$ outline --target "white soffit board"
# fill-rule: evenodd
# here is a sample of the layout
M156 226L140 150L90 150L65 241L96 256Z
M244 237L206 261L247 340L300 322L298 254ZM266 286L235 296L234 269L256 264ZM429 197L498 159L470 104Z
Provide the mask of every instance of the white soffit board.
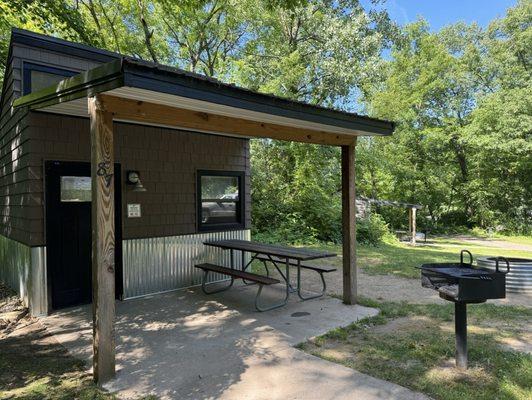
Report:
M174 107L232 117L267 123L275 124L297 128L300 128L354 136L363 135L375 135L367 132L291 118L237 108L179 96L142 89L130 87L121 87L104 93L106 94L138 101L142 101ZM62 114L86 117L88 116L87 103L87 98L81 98L79 99L53 105L40 109L40 111ZM169 127L176 128L174 125Z

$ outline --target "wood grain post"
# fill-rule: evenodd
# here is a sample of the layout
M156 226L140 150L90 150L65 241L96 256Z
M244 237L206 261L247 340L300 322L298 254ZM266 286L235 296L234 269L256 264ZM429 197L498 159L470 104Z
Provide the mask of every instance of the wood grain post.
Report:
M412 236L412 243L415 247L416 243L416 213L417 209L413 207L410 209L410 213L411 227L410 233Z
M357 281L356 258L356 215L355 192L355 153L356 141L350 145L346 145L342 146L342 224L343 246L343 302L346 304L355 304L357 296Z
M114 179L113 130L113 115L105 110L105 105L98 96L88 98L88 106L90 117L91 145L92 205L92 275L93 283L92 287L93 307L93 378L100 385L115 377L115 334L114 330L115 316L115 270Z
M412 239L411 240L412 228L412 208L409 207L408 210L408 235L410 235L410 242Z

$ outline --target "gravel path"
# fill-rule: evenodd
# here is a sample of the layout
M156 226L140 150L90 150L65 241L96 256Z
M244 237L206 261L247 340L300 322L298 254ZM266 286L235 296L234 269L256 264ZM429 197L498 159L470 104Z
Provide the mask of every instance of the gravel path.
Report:
M444 305L444 300L441 299L436 291L422 287L419 279L411 279L390 275L369 275L359 268L357 273L358 283L358 295L380 301L405 301L409 303L418 304L439 303ZM342 293L342 272L340 267L337 271L326 275L327 289L328 294L341 297ZM499 300L489 300L489 302L502 305L516 305L532 307L532 296L513 294L507 294L507 298ZM303 271L303 287L313 291L320 291L321 285L316 273L309 271ZM336 265L342 265L337 260Z

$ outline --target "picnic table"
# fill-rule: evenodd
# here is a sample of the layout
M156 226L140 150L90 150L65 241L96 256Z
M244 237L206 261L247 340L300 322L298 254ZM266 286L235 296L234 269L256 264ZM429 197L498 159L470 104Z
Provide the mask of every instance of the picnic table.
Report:
M336 257L335 253L325 251L268 244L244 240L218 240L204 242L205 245L219 248L230 251L230 267L221 266L207 263L195 265L204 271L204 278L202 282L202 289L206 294L216 293L228 289L232 286L235 279L241 279L246 283L259 284L259 289L255 301L255 307L260 311L266 311L286 305L291 292L296 292L302 300L307 300L322 296L325 292L326 288L324 273L335 271L335 267L306 264L307 261L331 257ZM263 286L280 283L279 279L271 278L267 264L271 264L276 268L286 285L285 296L281 302L266 307L262 306L259 299ZM310 296L303 296L301 289L301 269L311 270L319 274L322 282L322 293ZM232 278L229 286L213 291L206 290L207 275L210 272L222 273ZM266 276L246 271L254 260L262 262L265 268ZM290 267L297 267L297 288L293 287L290 281ZM241 251L242 270L235 269L235 251ZM251 258L246 264L245 259L245 253L251 253ZM284 264L284 274L281 269Z

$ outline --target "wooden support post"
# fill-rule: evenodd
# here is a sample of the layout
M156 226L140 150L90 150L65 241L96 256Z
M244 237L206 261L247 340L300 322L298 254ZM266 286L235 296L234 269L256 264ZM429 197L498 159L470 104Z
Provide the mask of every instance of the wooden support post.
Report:
M105 106L99 96L88 98L88 106L90 117L91 147L92 177L92 235L93 323L93 374L95 382L102 384L113 378L115 374L115 341L114 334L115 312L115 237L114 214L115 210L114 197L113 115L105 110Z
M346 304L355 304L357 296L357 281L356 258L356 215L355 192L355 153L356 141L350 145L346 145L342 146L342 224L343 246L343 302Z
M417 210L415 207L411 207L410 209L409 207L409 232L411 236L411 244L414 245L416 244L416 214Z

